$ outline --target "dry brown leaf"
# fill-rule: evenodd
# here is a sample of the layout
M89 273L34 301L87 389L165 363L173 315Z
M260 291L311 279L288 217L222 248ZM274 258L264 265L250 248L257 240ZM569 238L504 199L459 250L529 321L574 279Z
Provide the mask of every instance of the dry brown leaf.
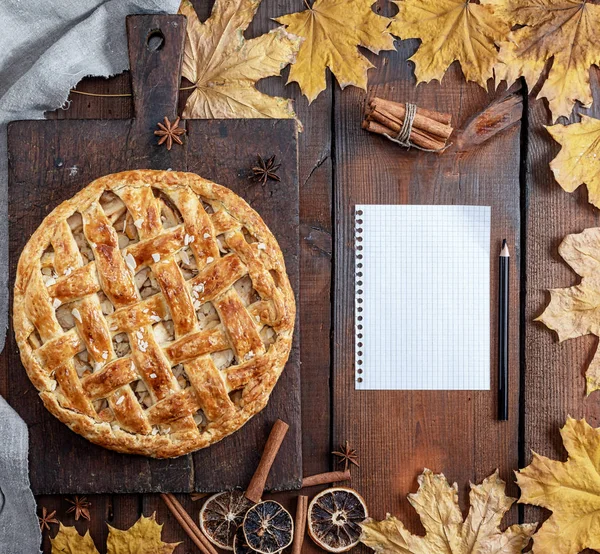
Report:
M458 502L457 484L450 486L443 474L436 475L426 469L418 479L419 489L417 493L408 495L409 501L419 515L426 532L426 536L417 536L410 533L399 520L388 514L387 519L381 522L369 521L362 525L363 531L361 541L380 554L513 554L520 553L535 531L536 524L514 525L502 533L498 528L503 517L516 499L505 496L505 484L499 477L497 471L478 485L471 484L469 513L464 521Z
M128 530L119 530L109 526L109 534L107 540L107 554L171 554L180 543L164 543L161 539L162 525L157 524L154 513L149 519L143 516ZM58 534L52 541L52 554L99 554L88 532L84 536L80 535L74 527L65 527L61 524Z
M509 129L521 121L523 114L523 98L520 88L516 90L512 87L503 94L498 96L484 109L475 115L460 129L456 131L453 140L454 148L458 151L467 152L491 139L497 135Z
M583 419L578 421L569 417L561 432L563 443L568 455L567 462L559 462L534 453L532 463L517 474L517 482L521 489L521 495L519 502L541 506L552 511L551 517L544 522L534 537L533 554L575 554L587 548L600 550L600 429L594 429Z
M428 82L435 79L440 81L451 64L458 59L466 79L477 83L486 89L488 79L493 77L493 68L497 60L498 53L495 43L506 38L510 28L504 20L496 16L490 7L484 2L478 4L462 0L406 0L397 2L399 12L390 28L393 34L403 39L415 38L420 39L422 43L410 60L415 63L415 74L418 82Z
M381 50L390 50L394 48L394 41L387 28L391 20L374 13L372 9L373 0L316 0L310 9L276 18L276 21L286 26L290 32L305 39L300 48L296 61L291 68L288 82L297 82L303 94L312 102L326 87L326 69L329 68L335 76L342 89L350 84L366 90L368 68L374 67L367 58L358 51L359 45L377 54Z
M600 65L600 41L598 37L600 26L600 5L584 0L486 0L488 4L493 4L496 14L511 24L521 26L510 33L507 40L501 44L499 62L496 71L497 79L506 79L510 85L523 75L530 89L538 82L549 60L553 60L551 68L538 96L548 98L553 122L562 115L568 118L577 100L588 108L592 102L589 75L592 64Z
M600 228L589 228L578 234L567 235L559 247L559 254L582 279L580 284L566 288L550 290L550 301L546 309L536 320L542 322L557 333L560 342L569 339L591 334L600 337ZM586 372L587 394L600 389L600 349L597 350Z
M557 125L546 127L551 135L562 147L557 157L552 160L550 166L558 183L566 192L574 192L582 183L587 185L589 202L600 209L600 120L582 115L581 122L568 125Z
M284 67L295 60L301 40L280 27L251 40L245 40L243 33L253 19L261 0L216 0L210 17L202 24L198 18L189 0L183 0L179 12L187 17L187 38L184 50L182 75L195 84L195 89L188 99L183 114L184 118L210 119L215 118L295 118L291 100L279 97L273 97L258 91L255 87L257 81L263 78L279 75Z

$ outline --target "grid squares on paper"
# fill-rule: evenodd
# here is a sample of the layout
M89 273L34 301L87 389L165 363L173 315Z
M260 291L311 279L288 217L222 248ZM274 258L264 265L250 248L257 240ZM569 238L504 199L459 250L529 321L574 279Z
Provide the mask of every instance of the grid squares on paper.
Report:
M362 390L490 390L490 208L481 206L357 205L355 209L355 388Z

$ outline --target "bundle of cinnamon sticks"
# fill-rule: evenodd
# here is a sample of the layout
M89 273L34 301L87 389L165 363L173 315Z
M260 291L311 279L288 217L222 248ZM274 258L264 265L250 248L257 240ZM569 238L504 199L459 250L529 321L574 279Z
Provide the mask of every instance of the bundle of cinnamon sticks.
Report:
M423 149L441 151L446 147L448 139L453 131L450 114L442 113L418 107L414 116L412 127L408 140L410 144L415 145ZM362 127L369 131L396 139L401 131L406 117L406 104L374 97L368 103Z

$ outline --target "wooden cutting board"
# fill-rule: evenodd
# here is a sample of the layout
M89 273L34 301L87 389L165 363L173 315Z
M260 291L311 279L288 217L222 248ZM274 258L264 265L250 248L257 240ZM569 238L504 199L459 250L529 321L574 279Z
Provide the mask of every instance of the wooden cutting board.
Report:
M190 171L231 188L261 214L282 248L293 288L298 291L299 272L297 147L295 122L290 120L188 120L183 123L188 132L183 146L174 145L171 151L158 144L153 132L165 116L175 119L186 21L182 16L128 16L127 23L135 117L131 120L79 120L23 121L11 123L8 131L9 163L9 250L11 288L20 254L29 237L52 209L98 176L129 169L148 168ZM274 421L279 417L291 425L266 485L269 490L299 489L302 473L298 328L289 361L265 409L240 430L217 444L193 454L170 460L159 460L116 453L94 445L71 431L47 412L28 378L20 360L11 328L0 366L7 377L9 402L28 424L30 436L30 475L32 488L36 494L215 491L247 485L257 464L269 431ZM278 172L282 182L269 181L264 187L248 178L258 155L268 157L275 155L281 166Z

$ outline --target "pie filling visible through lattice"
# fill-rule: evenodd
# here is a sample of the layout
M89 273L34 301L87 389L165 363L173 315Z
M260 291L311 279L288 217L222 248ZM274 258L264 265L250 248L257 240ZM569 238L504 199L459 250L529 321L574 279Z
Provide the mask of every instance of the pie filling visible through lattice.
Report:
M287 360L291 347L295 315L294 298L279 245L258 214L233 192L193 174L140 169L98 178L47 216L26 245L19 260L14 291L13 324L23 364L49 412L93 443L118 451L157 457L174 457L208 446L235 431L263 408Z

